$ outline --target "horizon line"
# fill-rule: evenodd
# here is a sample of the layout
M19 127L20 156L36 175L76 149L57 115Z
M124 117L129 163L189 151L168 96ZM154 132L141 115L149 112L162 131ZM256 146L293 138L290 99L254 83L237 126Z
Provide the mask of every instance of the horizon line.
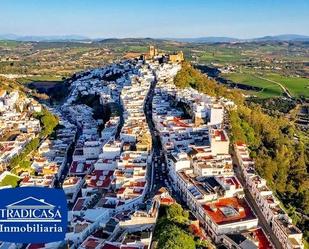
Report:
M287 35L304 36L308 36L309 38L309 34L291 33L269 34L262 35L258 36L244 38L244 37L231 36L227 35L211 35L189 36L172 36L160 37L146 36L148 35L142 36L109 36L105 37L95 36L89 36L81 34L44 34L40 35L28 34L3 33L2 33L0 33L0 36L16 36L16 38L35 37L40 37L44 38L53 37L65 38L67 36L80 36L82 41L83 40L87 39L91 40L104 39L189 39L210 38L228 38L242 40L249 40L266 37L283 36ZM75 39L78 40L78 38ZM76 38L71 38L74 39Z

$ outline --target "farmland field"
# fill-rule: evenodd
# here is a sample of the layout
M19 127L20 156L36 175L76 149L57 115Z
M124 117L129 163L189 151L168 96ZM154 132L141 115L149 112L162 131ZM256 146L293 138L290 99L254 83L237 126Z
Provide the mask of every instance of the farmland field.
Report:
M259 92L250 92L253 94L263 98L271 97L280 96L282 95L283 91L279 86L274 83L261 79L259 75L248 73L229 73L222 76L231 80L236 83L240 83L248 85L262 88L263 90ZM277 74L266 74L262 76L263 78L275 81L281 84L288 89L293 97L300 97L302 96L309 97L309 79L296 77L288 77Z
M266 76L269 79L280 83L287 88L294 97L298 97L302 96L309 97L309 79L296 77L290 77L282 76L278 74L270 74Z
M250 91L251 94L256 95L259 97L264 98L279 96L281 96L283 93L282 89L277 85L273 83L261 79L252 74L244 73L230 73L222 76L226 78L233 81L233 82L238 83L244 84L257 87L264 89L263 90L259 92L254 92Z
M229 51L226 53L223 51L215 51L213 52L203 52L201 56L200 54L199 61L201 63L223 63L238 62L246 58L237 52Z

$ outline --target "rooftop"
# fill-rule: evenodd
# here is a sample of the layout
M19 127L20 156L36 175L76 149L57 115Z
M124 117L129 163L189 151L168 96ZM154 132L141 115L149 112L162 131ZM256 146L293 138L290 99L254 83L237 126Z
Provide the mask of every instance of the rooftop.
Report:
M248 205L245 199L241 199L236 197L232 197L230 198L223 198L218 200L218 201L210 203L203 205L204 209L206 212L208 216L210 216L213 221L219 225L223 225L225 224L243 221L251 219L255 219L256 217L251 209Z
M221 141L223 142L228 141L228 137L225 131L221 129L212 129L211 132L211 137L217 141Z

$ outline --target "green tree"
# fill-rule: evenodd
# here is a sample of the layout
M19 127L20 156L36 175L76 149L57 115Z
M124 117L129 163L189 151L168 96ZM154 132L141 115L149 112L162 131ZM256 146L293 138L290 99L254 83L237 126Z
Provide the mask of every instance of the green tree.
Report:
M54 130L58 124L59 122L58 118L46 109L44 108L41 112L35 113L32 115L36 118L39 119L42 126L41 137L45 137L51 135Z
M189 235L189 234L182 230L174 224L168 223L170 224L165 224L165 226L160 228L160 236L158 242L158 248L167 249L185 249L183 248L190 249L195 249L195 242L192 236Z

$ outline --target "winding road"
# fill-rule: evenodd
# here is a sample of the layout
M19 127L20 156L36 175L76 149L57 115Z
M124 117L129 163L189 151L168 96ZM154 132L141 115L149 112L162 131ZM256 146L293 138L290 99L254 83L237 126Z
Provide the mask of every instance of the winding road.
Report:
M257 76L255 76L255 77L269 82L274 83L280 87L286 95L287 97L291 99L293 98L288 89L285 87L280 83L276 81L268 79L263 77Z

